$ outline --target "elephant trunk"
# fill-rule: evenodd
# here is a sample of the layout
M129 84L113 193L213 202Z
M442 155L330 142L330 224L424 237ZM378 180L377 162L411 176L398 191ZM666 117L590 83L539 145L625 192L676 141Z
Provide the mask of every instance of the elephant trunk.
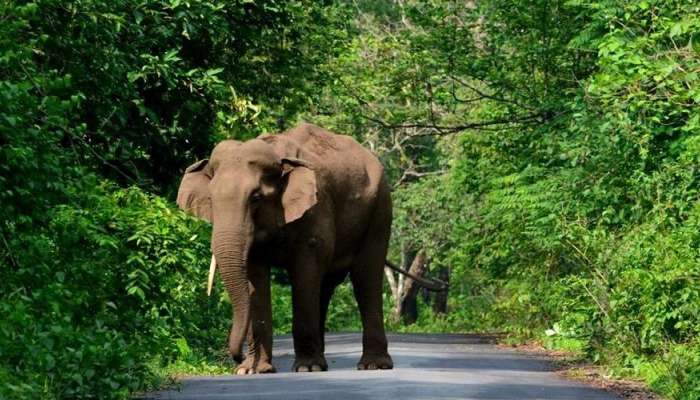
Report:
M250 302L249 281L247 271L247 259L252 239L252 231L242 224L228 225L233 226L237 229L220 229L215 222L212 240L212 249L224 283L233 306L234 319L229 342L229 351L236 362L242 362L242 347L250 321Z

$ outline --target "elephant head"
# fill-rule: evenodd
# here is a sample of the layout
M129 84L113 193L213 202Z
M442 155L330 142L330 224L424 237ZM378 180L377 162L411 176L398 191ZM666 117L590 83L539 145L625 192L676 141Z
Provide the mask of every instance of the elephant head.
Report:
M299 150L290 151L289 144L280 149L279 143L272 135L242 143L230 140L219 143L212 152L210 160L201 160L186 169L178 193L177 203L183 210L213 223L211 244L212 252L233 305L234 318L229 344L229 350L236 361L240 361L243 341L246 336L250 320L250 285L248 277L248 256L253 243L269 240L285 225L302 217L306 211L317 202L316 175L308 162L298 158Z

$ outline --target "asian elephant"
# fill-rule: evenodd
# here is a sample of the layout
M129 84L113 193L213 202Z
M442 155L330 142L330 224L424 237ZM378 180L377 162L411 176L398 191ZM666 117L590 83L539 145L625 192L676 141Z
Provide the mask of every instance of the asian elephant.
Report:
M335 287L349 275L360 310L363 329L363 353L357 365L358 369L390 369L394 365L388 351L383 321L382 298L383 269L391 230L392 210L389 187L382 166L376 157L350 137L329 132L317 126L305 123L280 134L266 135L244 142L226 140L216 145L209 160L201 160L187 168L179 189L177 203L182 209L213 223L212 250L215 261L233 305L233 321L228 343L230 354L239 364L237 374L276 372L272 362L272 318L270 292L270 269L272 265L286 269L291 279L293 307L294 372L327 371L324 349L325 320L330 299ZM247 355L242 359L243 339L247 340Z

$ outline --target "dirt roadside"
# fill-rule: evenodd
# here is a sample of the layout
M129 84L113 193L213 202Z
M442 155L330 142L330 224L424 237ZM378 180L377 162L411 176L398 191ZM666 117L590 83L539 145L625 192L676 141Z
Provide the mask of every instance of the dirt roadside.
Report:
M498 344L499 347L515 349L516 351L540 357L543 356L552 360L553 369L555 373L567 379L582 382L588 385L606 390L615 394L621 399L630 400L664 400L664 398L648 389L644 382L634 380L613 378L605 374L604 368L585 361L581 361L568 352L556 350L548 350L538 343L533 342L519 345Z

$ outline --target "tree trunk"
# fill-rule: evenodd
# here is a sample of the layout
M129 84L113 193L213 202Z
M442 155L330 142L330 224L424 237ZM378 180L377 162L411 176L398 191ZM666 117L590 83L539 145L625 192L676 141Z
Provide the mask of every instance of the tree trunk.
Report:
M400 299L400 306L398 310L398 316L408 325L415 323L418 317L418 313L416 299L419 287L413 279L406 277L402 289ZM409 272L417 276L423 276L427 268L427 257L424 251L420 250L416 255L411 264Z
M404 297L402 300L400 310L400 318L402 322L406 325L410 325L416 322L418 318L418 314L417 301L415 294L414 296Z
M385 272L394 302L394 309L393 318L397 321L402 321L406 324L414 324L418 317L417 298L420 287L414 280L401 274L396 274L386 267ZM428 265L428 259L425 253L422 249L416 252L405 246L402 250L402 259L401 268L416 276L422 277L426 272Z
M448 289L431 294L434 296L432 304L432 307L435 313L439 313L446 314L447 312ZM441 266L438 270L438 275L439 279L449 285L449 280L450 274L449 267L445 266Z

